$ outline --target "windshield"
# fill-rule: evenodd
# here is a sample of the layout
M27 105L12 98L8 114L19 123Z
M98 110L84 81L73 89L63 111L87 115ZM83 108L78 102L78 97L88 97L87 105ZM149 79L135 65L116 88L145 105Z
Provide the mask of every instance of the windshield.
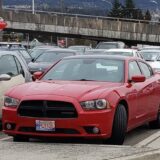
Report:
M133 56L133 52L128 52L114 51L106 51L108 52L104 52L108 55L115 55L128 56Z
M83 58L85 59L74 59L62 60L57 64L50 70L46 74L42 79L43 80L57 80L84 81L99 81L116 82L120 82L124 81L124 61L119 60L99 59L89 59Z
M160 56L160 52L149 52L145 51L147 52L141 52L142 57L143 55L144 60L149 61L153 61L158 60L156 59Z
M25 50L18 50L18 52L22 54L24 57L24 58L29 59L31 59L31 57L29 53Z
M44 53L47 49L45 48L43 49L36 49L32 52L30 54L34 59L38 57L40 55Z
M45 52L45 53L40 55L35 61L36 62L54 62L59 60L63 58L64 57L68 56L72 56L76 54L75 53L69 52L59 52L53 51L55 52L51 51L47 51L49 52Z
M97 48L98 49L111 49L118 48L118 45L115 43L102 43L98 45Z

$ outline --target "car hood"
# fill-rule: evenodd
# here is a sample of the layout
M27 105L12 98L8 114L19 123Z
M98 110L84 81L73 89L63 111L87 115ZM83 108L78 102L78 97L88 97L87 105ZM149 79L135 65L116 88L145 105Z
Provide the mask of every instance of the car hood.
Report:
M117 87L121 86L122 84L123 83L118 83L98 82L90 82L70 81L36 81L38 82L25 83L27 84L20 85L14 88L7 93L7 95L21 99L21 98L26 96L43 95L53 95L70 97L78 99L82 99L99 98L100 95L107 91L108 92L112 90ZM22 93L22 90L24 90L26 91Z
M45 62L40 62L38 63L34 62L36 63L31 62L28 64L29 70L36 70L34 69L39 70L44 70L50 67L50 65L51 67L53 63Z

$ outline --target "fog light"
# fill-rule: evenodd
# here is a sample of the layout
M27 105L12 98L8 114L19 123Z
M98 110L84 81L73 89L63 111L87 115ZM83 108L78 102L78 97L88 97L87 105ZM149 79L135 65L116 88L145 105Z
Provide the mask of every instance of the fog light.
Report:
M6 123L4 127L5 130L14 130L16 126L16 124L12 123Z
M96 134L98 134L100 132L99 128L95 127L93 129L93 133Z
M12 125L9 123L7 123L6 126L7 130L11 130L12 129Z

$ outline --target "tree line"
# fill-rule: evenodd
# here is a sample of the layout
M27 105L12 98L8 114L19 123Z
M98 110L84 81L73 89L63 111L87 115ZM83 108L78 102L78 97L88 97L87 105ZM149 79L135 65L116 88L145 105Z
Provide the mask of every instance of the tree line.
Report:
M107 16L121 18L137 19L142 20L151 20L151 15L149 10L148 10L144 12L140 9L138 7L137 9L133 0L125 0L125 2L123 6L119 1L120 0L114 0L112 9L111 10L107 15Z

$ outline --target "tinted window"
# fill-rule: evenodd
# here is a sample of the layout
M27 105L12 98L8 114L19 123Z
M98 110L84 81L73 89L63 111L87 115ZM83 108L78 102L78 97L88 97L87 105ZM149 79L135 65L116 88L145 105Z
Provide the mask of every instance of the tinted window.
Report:
M118 60L98 59L70 59L66 60L63 60L61 61L52 68L42 79L45 80L68 80L79 81L83 80L100 81L119 82L125 81L124 80L124 61Z
M129 79L131 79L131 77L137 75L141 75L141 72L139 67L136 61L132 61L134 62L130 62L129 65Z
M142 57L143 55L144 60L149 61L153 61L158 60L156 59L160 56L160 52L150 51L145 51L141 52Z
M14 76L19 74L18 71L18 70L14 57L10 55L5 55L7 56L2 56L0 59L0 74L9 74L10 76Z
M152 70L149 66L142 62L139 62L139 64L143 73L146 78L151 77L153 75Z

